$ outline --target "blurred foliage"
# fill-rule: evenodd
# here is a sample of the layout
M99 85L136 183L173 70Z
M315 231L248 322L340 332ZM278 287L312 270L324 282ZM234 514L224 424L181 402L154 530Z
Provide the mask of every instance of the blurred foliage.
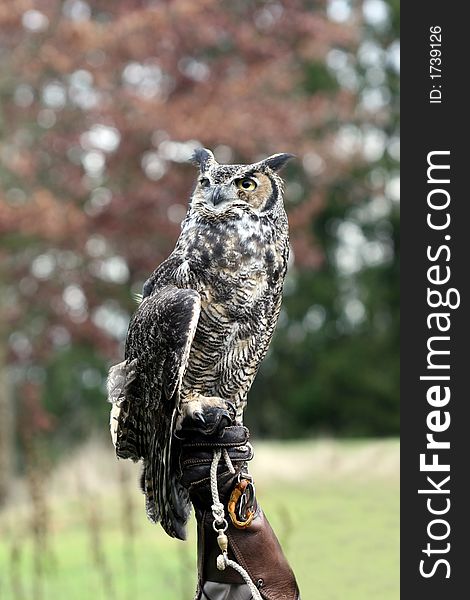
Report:
M103 381L109 364L121 359L128 317L135 308L133 297L151 271L169 254L176 240L195 172L186 160L199 144L213 148L220 162L251 162L271 153L290 150L299 158L286 169L286 206L289 213L294 260L287 280L283 309L275 340L253 388L246 421L257 434L290 437L322 433L350 435L390 435L398 432L398 70L399 2L378 0L313 2L301 0L255 2L100 0L9 0L0 6L0 276L3 284L0 294L1 333L16 402L19 428L28 435L43 430L61 446L108 425Z

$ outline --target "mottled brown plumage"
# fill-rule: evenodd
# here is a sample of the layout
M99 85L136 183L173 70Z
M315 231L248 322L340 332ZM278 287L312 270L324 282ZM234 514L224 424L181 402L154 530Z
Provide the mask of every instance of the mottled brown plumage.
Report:
M179 482L178 448L172 435L183 424L209 432L220 426L232 407L238 422L242 422L247 395L260 364L266 353L278 318L288 257L288 226L282 198L283 184L277 173L291 155L280 154L251 165L218 165L210 151L203 149L194 154L200 173L175 250L155 271L145 283L142 301L129 326L124 361L111 369L108 381L109 398L112 403L111 428L118 457L144 461L142 484L146 496L147 512L151 521L160 522L169 535L182 538L189 511L187 492Z

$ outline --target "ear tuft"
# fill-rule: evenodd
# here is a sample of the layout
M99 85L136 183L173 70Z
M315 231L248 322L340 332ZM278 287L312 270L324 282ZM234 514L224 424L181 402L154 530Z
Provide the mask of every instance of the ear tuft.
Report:
M295 155L288 153L279 153L271 156L263 160L260 164L268 167L272 170L276 172L282 169L285 165L290 159L295 158Z
M199 148L195 150L193 155L191 159L191 162L199 167L202 172L206 171L208 167L212 164L216 163L215 157L211 151L205 148Z

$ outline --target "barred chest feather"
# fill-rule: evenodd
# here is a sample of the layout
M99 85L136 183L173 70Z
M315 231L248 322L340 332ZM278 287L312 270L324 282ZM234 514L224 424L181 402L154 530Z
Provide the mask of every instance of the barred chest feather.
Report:
M285 268L287 239L279 240L274 237L272 224L241 212L237 219L211 223L194 216L186 223L179 240L177 248L181 258L181 263L174 273L176 283L183 287L194 287L208 303L217 303L225 306L234 305L242 312L250 305L256 303L261 295L270 287L275 287Z
M241 416L247 394L259 365L260 341L264 333L268 339L278 317L272 313L280 298L286 265L287 236L281 240L275 240L272 225L242 214L239 219L217 223L201 222L197 217L186 223L177 246L181 260L173 275L178 286L189 287L198 291L201 297L201 313L182 388L183 395L196 391L208 395L218 395L234 402Z

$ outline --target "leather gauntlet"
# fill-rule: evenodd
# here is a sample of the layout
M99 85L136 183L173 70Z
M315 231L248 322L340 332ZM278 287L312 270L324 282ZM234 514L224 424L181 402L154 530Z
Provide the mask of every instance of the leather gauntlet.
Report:
M211 435L206 435L190 430L183 430L177 435L182 441L180 464L182 471L182 482L188 490L193 504L195 508L210 509L212 502L212 498L210 486L210 468L213 458L213 452L215 448L219 448L227 452L236 473L231 473L229 467L223 457L219 463L217 473L218 492L221 502L226 506L234 481L253 457L253 450L249 442L249 430L243 426L227 426L221 432L217 432Z
M228 426L221 433L210 436L183 431L179 435L182 439L181 463L183 484L187 487L195 509L198 537L198 598L204 598L202 591L207 582L223 583L224 594L216 597L224 598L241 597L251 598L251 594L244 596L242 592L244 581L240 574L228 565L223 571L217 569L217 558L221 553L217 541L217 534L213 527L214 518L211 509L213 503L210 482L210 468L213 458L214 448L221 448L227 451L235 473L231 473L223 457L219 463L217 471L217 480L219 497L224 506L228 527L225 533L228 538L228 558L235 561L245 569L265 600L298 600L299 592L294 575L289 566L275 535L259 505L253 504L254 518L248 527L241 529L233 525L228 514L228 504L231 493L239 479L246 471L246 464L253 456L247 428L240 426ZM227 588L238 591L228 595Z

